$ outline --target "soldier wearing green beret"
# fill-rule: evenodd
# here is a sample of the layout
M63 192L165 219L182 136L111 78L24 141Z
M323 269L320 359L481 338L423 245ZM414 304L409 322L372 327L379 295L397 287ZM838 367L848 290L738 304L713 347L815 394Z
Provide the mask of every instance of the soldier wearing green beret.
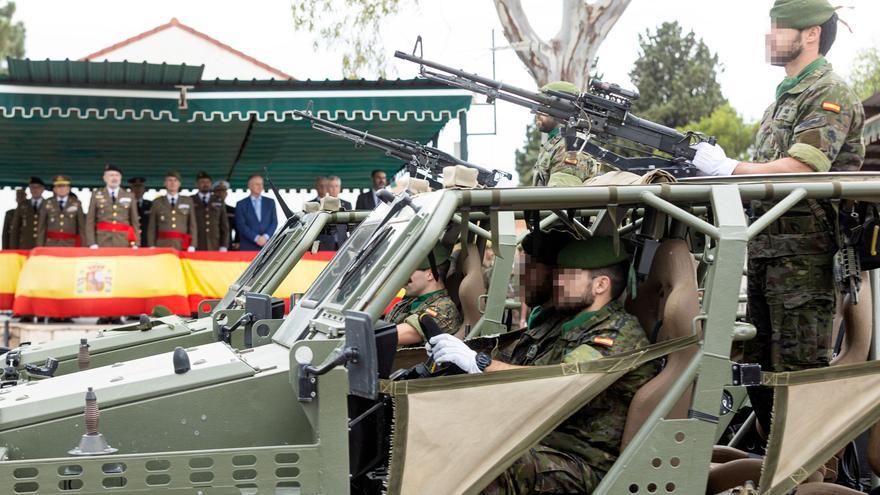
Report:
M588 154L582 152L566 150L566 142L562 132L563 122L556 118L536 113L536 124L541 132L547 134L548 138L543 144L536 159L533 174L533 186L580 186L583 181L608 170ZM566 81L557 81L546 84L540 89L543 93L549 90L577 95L581 92L574 84Z
M559 311L567 313L566 321L545 336L536 355L514 351L514 362L503 362L472 350L460 340L448 335L441 335L430 339L429 351L437 363L453 363L469 373L493 372L521 367L583 362L648 346L649 342L637 319L626 312L618 301L626 288L629 257L623 249L615 251L613 239L596 237L585 240L572 240L559 251L554 279L554 301ZM648 363L624 376L569 418L518 459L483 491L487 494L555 493L591 493L617 458L629 405L636 391L656 374L658 369L655 363Z
M168 247L180 250L194 251L198 241L198 237L195 210L192 198L179 195L182 176L175 170L169 170L165 176L164 184L166 189L166 195L160 196L153 200L148 227L148 245L152 247Z
M388 321L398 325L398 345L409 345L418 344L425 341L425 336L418 318L425 314L431 315L445 333L452 334L457 333L463 322L459 309L449 295L445 287L445 279L450 267L450 249L438 244L432 251L434 262L433 268L429 258L424 259L411 276L405 287L405 296L391 310L386 317Z
M825 59L836 37L838 17L828 0L777 0L770 12L771 28L766 40L769 63L785 68L786 76L776 89L776 99L766 110L757 135L751 164L727 158L719 145L698 144L694 164L710 175L855 171L861 168L865 154L862 132L865 116L859 99ZM816 201L806 200L797 205L748 243L748 313L758 332L756 337L745 344L744 361L761 364L766 371L789 371L828 366L831 356L832 321L835 310L833 259L838 244L833 236L835 215ZM769 427L772 393L755 388L750 393L761 423ZM753 200L749 206L752 218L762 215L772 204Z

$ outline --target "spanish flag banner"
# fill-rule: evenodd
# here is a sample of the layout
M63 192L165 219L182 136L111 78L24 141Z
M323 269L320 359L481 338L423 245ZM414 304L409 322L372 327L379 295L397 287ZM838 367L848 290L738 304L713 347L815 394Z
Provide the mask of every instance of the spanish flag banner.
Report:
M54 317L85 316L113 316L150 313L155 305L163 305L176 314L190 314L184 277L177 251L172 249L149 249L107 248L95 250L87 248L37 248L32 251L19 276L13 309L14 313Z
M0 310L11 310L13 306L13 302L17 283L21 270L29 253L27 250L4 250L0 252Z
M173 249L153 248L132 249L124 248L37 248L29 252L0 251L0 304L7 303L2 308L12 308L14 313L53 317L92 316L115 316L148 313L157 305L165 306L174 313L184 315L196 311L200 300L221 298L258 252L181 252ZM304 293L335 253L331 252L306 253L276 290L274 296L286 299L293 293Z

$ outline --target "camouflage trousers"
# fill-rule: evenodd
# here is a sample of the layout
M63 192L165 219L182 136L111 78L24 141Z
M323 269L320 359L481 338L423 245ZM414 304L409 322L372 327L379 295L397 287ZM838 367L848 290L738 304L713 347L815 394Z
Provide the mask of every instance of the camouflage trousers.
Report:
M595 472L576 457L548 447L539 445L532 448L518 459L486 488L480 493L488 495L562 494L589 494L598 486L599 480Z
M744 362L760 363L765 371L791 371L828 366L831 357L832 347L831 339L833 319L835 312L835 291L833 279L831 254L802 254L772 258L750 258L748 265L748 312L750 320L757 330L757 336L744 344Z

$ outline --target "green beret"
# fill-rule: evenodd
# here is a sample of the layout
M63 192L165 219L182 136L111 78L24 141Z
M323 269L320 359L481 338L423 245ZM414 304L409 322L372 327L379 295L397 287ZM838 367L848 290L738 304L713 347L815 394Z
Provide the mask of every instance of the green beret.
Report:
M557 258L557 265L561 268L595 269L610 266L628 260L629 256L623 243L621 243L619 251L615 253L614 240L610 237L592 237L584 240L573 240L564 246L560 251Z
M202 170L201 170L197 172L196 178L197 180L205 178L210 179L211 179L211 177L206 171Z
M182 180L181 177L180 173L176 170L168 170L165 174L165 178L172 177L176 177L179 181Z
M436 265L440 265L449 260L451 254L450 249L445 246L439 244L434 247L432 251L435 261ZM427 256L417 267L418 270L427 270L431 268L430 260Z
M802 30L814 26L818 26L829 20L833 15L835 11L834 7L826 0L776 0L770 11L770 17L776 26L783 28L789 28Z
M549 90L577 95L581 93L579 88L574 84L570 82L566 81L556 81L546 84L540 88L540 92L545 92Z
M556 265L558 255L560 248L564 246L573 239L570 233L557 230L543 231L537 230L526 235L523 239L521 243L524 252L538 262L547 265Z

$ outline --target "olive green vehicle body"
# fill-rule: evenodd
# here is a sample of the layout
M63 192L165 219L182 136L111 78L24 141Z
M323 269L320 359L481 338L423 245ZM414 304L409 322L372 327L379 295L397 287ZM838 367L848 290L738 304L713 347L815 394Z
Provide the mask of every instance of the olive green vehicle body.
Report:
M527 210L558 211L604 208L610 205L657 210L708 241L700 255L704 289L699 315L692 324L704 332L697 352L644 422L594 494L650 493L699 494L705 492L712 450L727 424L719 412L723 389L732 389L738 402L744 395L732 382L730 351L734 341L754 334L735 325L747 241L796 202L805 198L880 198L880 176L849 174L814 174L809 176L757 177L746 180L710 179L659 185L437 191L412 198L417 210L404 206L385 224L382 218L405 198L401 195L390 205L380 205L356 230L285 320L273 322L269 341L241 351L221 342L204 343L188 349L192 369L186 373L175 374L171 354L161 354L0 390L0 493L70 493L73 486L76 493L341 494L349 492L350 371L340 365L317 377L313 400L300 401L300 364L318 365L345 344L346 311L363 312L377 322L394 296L449 226L491 237L497 266L491 277L481 319L469 328L471 338L504 332L502 320L516 242L514 212ZM86 387L94 387L101 408L100 431L118 453L78 457L66 453L76 445L83 432L83 398ZM741 204L752 199L775 200L779 206L749 225ZM684 391L692 390L688 418L665 419ZM709 205L712 215L701 219L690 212ZM488 218L488 224L470 225L470 218ZM477 493L481 487L472 485L465 492Z
M357 223L368 215L369 211L336 212L318 211L299 215L300 220L281 229L231 286L222 300L206 300L198 306L210 305L211 311L202 311L193 319L172 315L152 319L151 329L142 330L138 322L100 331L88 338L89 352L89 367L100 367L171 351L176 347L190 347L218 341L218 319L226 315L225 324L231 327L243 313L245 293L273 294L303 255L310 250L316 238L327 225ZM26 364L43 365L48 357L58 360L57 376L79 371L78 357L80 340L70 338L29 344L20 347L21 360L18 368L27 381ZM232 347L245 348L242 331L231 334ZM43 379L39 375L31 379Z

